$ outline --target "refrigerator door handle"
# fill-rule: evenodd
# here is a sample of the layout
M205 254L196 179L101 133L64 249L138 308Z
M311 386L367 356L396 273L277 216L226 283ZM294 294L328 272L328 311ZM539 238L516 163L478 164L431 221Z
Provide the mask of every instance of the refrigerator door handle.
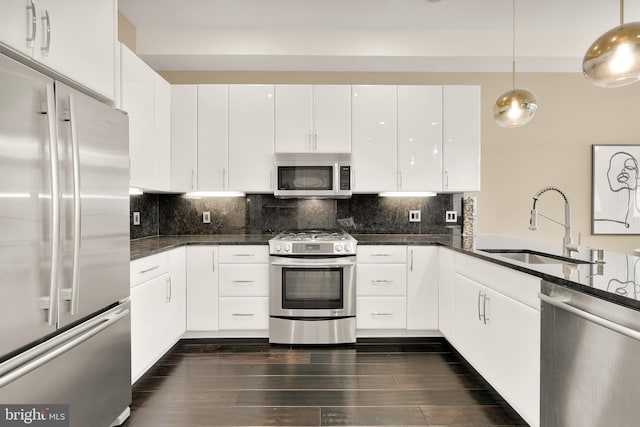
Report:
M59 169L58 148L57 141L56 118L53 113L55 110L55 97L53 84L47 84L46 90L46 110L48 126L51 174L51 199L52 221L51 244L51 262L49 291L49 295L41 298L42 308L48 310L47 317L47 323L51 326L56 325L57 314L58 275L60 240L60 192Z
M74 96L70 94L69 98L70 120L70 127L72 158L73 182L73 228L74 232L73 249L72 278L71 301L71 306L70 310L72 316L78 314L79 286L79 266L81 234L81 219L82 215L81 208L81 199L80 164L79 147L76 120Z
M130 310L127 307L110 313L92 322L90 322L73 336L60 345L55 344L48 346L44 346L33 353L28 351L0 365L0 388L1 388L46 364L52 360L75 348L128 315Z

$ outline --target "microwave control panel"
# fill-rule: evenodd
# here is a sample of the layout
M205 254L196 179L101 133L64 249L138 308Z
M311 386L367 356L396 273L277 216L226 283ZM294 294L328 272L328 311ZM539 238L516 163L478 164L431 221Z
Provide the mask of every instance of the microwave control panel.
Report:
M339 181L340 188L338 188L342 191L347 190L351 190L351 167L349 166L340 166L340 183Z

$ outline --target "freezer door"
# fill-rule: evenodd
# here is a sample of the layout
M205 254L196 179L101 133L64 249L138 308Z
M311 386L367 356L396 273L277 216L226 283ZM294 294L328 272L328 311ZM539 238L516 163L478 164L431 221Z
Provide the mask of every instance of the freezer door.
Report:
M0 361L7 357L9 353L55 331L55 300L48 297L55 292L55 264L51 261L57 238L53 211L55 207L53 194L55 190L53 181L56 171L52 164L51 152L55 152L55 120L50 113L54 112L53 81L12 60L0 55L0 285L3 303L0 312Z
M62 272L60 282L59 326L65 326L129 296L129 198L128 119L125 114L56 82L56 100L58 115L58 141L61 170L62 205Z
M64 404L69 405L70 427L108 427L131 402L130 367L130 311L128 302L91 319L16 357L0 364L0 404L36 405Z

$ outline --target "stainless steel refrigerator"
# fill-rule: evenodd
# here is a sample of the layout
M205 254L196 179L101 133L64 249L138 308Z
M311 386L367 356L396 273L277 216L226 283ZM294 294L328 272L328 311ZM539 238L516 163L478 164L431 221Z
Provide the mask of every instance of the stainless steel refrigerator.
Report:
M0 56L0 405L68 405L69 426L110 426L116 419L126 416L131 399L129 276L128 118L125 114L6 57Z

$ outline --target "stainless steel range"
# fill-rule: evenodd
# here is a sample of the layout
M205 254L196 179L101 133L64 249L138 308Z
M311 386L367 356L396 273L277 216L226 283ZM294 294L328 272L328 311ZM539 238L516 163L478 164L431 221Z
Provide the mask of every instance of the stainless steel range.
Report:
M291 344L326 344L353 343L356 339L356 325L355 258L357 241L346 232L333 230L296 230L283 232L269 241L270 251L270 312L269 339L270 343Z

